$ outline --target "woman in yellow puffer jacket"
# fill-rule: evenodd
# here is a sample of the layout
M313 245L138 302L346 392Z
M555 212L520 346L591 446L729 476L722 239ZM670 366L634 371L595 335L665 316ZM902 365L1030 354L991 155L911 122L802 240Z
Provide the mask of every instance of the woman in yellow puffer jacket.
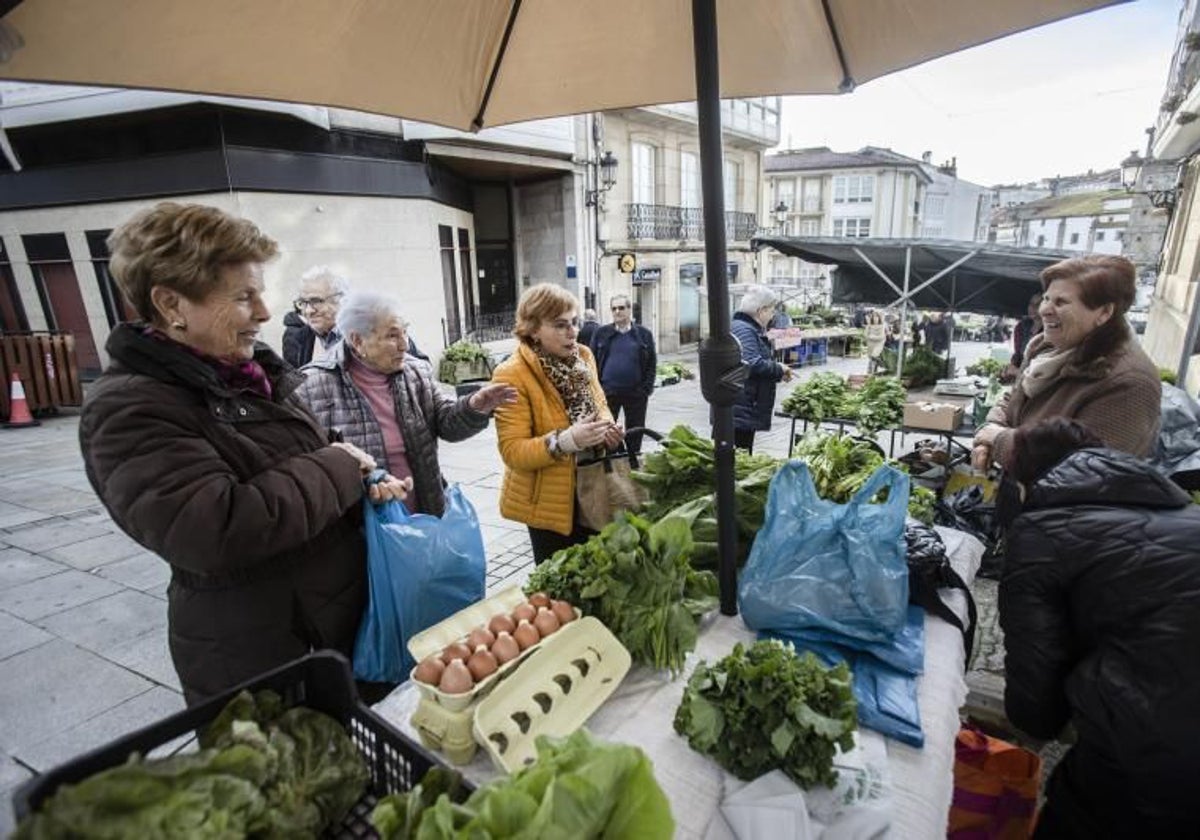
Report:
M535 563L548 559L554 552L587 539L593 533L578 523L575 480L576 453L601 445L614 449L623 440L623 428L614 422L599 382L595 362L590 350L577 342L580 306L574 295L556 284L544 283L529 288L519 300L515 333L520 342L515 352L496 368L492 381L513 386L518 395L516 403L502 407L495 414L499 451L506 468L500 495L501 515L528 525Z

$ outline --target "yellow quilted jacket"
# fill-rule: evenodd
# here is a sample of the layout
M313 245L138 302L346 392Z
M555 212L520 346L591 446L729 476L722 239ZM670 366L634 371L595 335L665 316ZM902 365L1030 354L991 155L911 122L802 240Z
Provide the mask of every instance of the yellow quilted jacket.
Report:
M575 456L552 457L547 449L547 438L552 431L567 429L571 425L561 396L545 375L533 350L522 343L512 355L496 368L492 381L513 386L519 392L516 403L499 408L495 415L499 451L506 468L500 495L500 511L504 517L534 527L568 535L573 529L575 489ZM592 371L591 390L601 419L613 420L597 376L594 358L588 348L580 346L579 351Z

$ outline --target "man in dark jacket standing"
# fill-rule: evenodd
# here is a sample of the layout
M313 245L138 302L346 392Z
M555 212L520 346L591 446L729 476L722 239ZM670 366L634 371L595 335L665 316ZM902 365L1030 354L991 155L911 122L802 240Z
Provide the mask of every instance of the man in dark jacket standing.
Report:
M596 330L590 346L595 358L604 395L615 421L624 410L626 429L644 427L649 396L653 392L656 374L657 358L653 334L646 328L633 322L630 299L624 295L616 295L610 300L613 322ZM642 434L628 435L627 443L630 453L637 455L640 451Z
M740 344L742 361L748 368L747 377L734 406L734 445L752 452L756 430L770 430L778 382L791 380L791 369L773 359L773 348L766 332L767 325L774 315L779 298L775 291L766 286L754 286L744 295L731 323L731 332Z
M1054 418L1017 431L1005 469L1026 491L1008 533L1006 565L998 597L1006 650L1005 709L1013 725L1038 738L1055 738L1070 721L1078 738L1051 775L1035 837L1196 837L1196 804L1200 799L1200 655L1200 507L1159 471L1133 455L1096 446L1100 439L1077 422Z

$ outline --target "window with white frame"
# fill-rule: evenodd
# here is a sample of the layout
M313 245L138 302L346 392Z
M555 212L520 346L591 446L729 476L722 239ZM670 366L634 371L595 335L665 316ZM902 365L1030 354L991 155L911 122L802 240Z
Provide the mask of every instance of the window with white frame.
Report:
M835 176L833 180L833 204L873 203L874 175L857 175Z
M799 235L804 236L816 236L820 235L820 231L819 227L820 223L818 219L802 219L799 225Z
M864 238L870 236L870 218L849 218L845 219L835 218L833 221L833 235L836 237L851 237Z
M935 196L926 196L925 213L926 217L938 219L943 218L945 214L946 197L941 195Z
M804 280L815 280L820 277L821 265L805 262L800 262L800 268L799 277Z
M791 178L781 179L776 182L776 207L780 203L785 204L789 211L794 211L797 209L795 203L795 181Z
M1096 242L1105 241L1105 231L1102 230L1097 232L1096 237Z
M698 155L693 152L681 152L681 191L680 202L682 207L689 208L697 208L701 206L701 198L699 164Z
M817 178L806 178L803 180L802 205L803 212L818 212L822 210L821 201L821 179Z
M726 211L738 211L738 187L740 180L740 173L741 167L738 163L726 160L724 164L723 176L724 180L724 198Z
M636 142L632 144L632 202L639 204L655 204L655 147L649 144Z

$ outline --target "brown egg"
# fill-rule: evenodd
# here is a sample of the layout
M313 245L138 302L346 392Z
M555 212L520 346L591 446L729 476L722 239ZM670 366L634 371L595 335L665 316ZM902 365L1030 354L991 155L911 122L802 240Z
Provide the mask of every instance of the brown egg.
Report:
M488 650L487 646L480 644L467 662L467 666L472 676L477 682L491 675L499 668L496 657Z
M477 627L468 635L466 644L474 651L481 645L488 647L495 641L495 634L486 628L482 627Z
M533 623L542 638L550 635L557 631L560 627L560 621L552 611L545 607L539 609Z
M514 608L512 613L512 617L518 624L522 621L532 621L538 609L529 603L523 603Z
M438 685L446 665L438 656L434 655L427 658L419 663L414 670L414 677L417 681L431 685Z
M449 694L460 694L471 690L475 682L465 663L460 659L455 659L447 665L438 685L440 690Z
M467 645L460 642L456 642L445 647L442 652L442 661L448 665L455 660L465 660L470 657L472 651Z
M554 614L558 619L562 626L576 619L576 614L574 609L568 602L555 600L551 604L551 608Z
M528 600L535 608L548 607L551 605L551 600L548 594L544 592L537 592L529 596Z
M513 633L513 637L522 651L538 643L541 637L537 629L527 620L522 620Z
M499 665L503 665L517 657L520 652L520 647L509 632L500 632L490 649L497 661Z
M487 629L498 636L502 633L507 633L511 634L516 628L516 622L507 614L501 613L492 617L488 624Z

